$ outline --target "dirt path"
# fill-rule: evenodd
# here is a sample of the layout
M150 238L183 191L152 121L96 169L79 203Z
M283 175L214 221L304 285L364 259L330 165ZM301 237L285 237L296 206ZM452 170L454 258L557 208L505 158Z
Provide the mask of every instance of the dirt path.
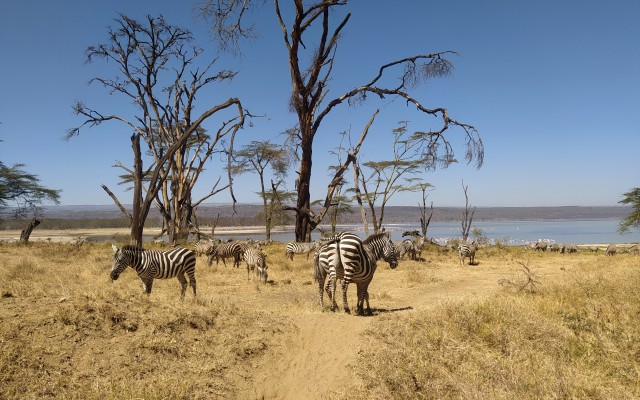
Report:
M495 292L499 287L495 281L505 273L480 273L465 271L454 281L427 290L421 285L393 293L393 299L371 304L374 309L374 317L359 317L326 311L293 316L294 330L284 334L279 346L269 350L251 373L252 381L240 391L238 398L249 399L326 399L332 393L351 384L356 377L348 372L350 364L356 360L361 346L366 345L364 332L375 325L387 312L409 313L431 307L438 303L452 299L479 298ZM355 301L355 289L349 289L350 302ZM379 289L383 282L377 282Z

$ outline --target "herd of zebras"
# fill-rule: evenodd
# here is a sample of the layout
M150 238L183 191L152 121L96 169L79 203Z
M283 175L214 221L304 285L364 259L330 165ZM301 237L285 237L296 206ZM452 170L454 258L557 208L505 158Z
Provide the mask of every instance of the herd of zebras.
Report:
M531 243L525 246L525 249L543 252L547 251L560 253L563 254L570 254L579 252L578 246L574 244L554 243L550 245L544 241L539 241L534 243ZM604 251L606 256L611 256L621 252L626 252L634 254L640 254L640 246L637 244L628 248L624 247L620 247L615 244L609 244ZM588 251L597 253L600 249L598 246L592 246L587 247Z
M372 314L369 302L368 288L376 270L377 262L382 259L387 262L392 269L397 267L399 259L407 255L413 260L422 260L421 255L425 245L425 238L416 231L403 233L403 237L413 237L393 242L388 233L374 234L362 241L356 234L345 232L323 238L319 241L310 243L289 242L286 246L285 256L293 261L294 254L310 256L314 253L314 279L318 285L318 294L320 306L324 306L323 296L325 291L331 302L331 310L337 310L336 294L337 282L341 281L344 312L350 313L347 298L347 290L350 283L354 283L357 288L357 314ZM203 255L207 256L207 264L211 266L215 257L217 265L221 259L226 267L226 260L230 258L237 269L243 259L246 263L247 271L247 280L251 280L253 272L259 283L268 282L267 258L260 248L264 243L251 240L233 241L224 243L219 240L202 240L196 244L194 250L183 248L174 248L166 251L148 250L131 246L114 247L113 263L110 275L112 280L117 280L120 274L128 267L132 267L137 273L142 283L143 290L150 295L154 279L178 278L182 288L180 296L184 297L187 287L187 280L196 296L196 286L195 269L197 256ZM463 242L456 245L461 266L468 257L470 265L475 265L475 255L479 245L475 240L471 242ZM548 247L550 251L566 253L578 252L576 245L560 245L554 244L550 246L545 242L538 242L527 247L533 250L546 251ZM615 245L609 245L604 254L613 255L620 251ZM638 251L637 245L626 251Z
M350 283L354 283L357 288L357 314L371 314L368 292L368 287L374 275L378 260L383 259L393 268L397 267L399 259L407 255L414 260L420 260L425 243L424 237L415 232L405 232L404 236L413 236L398 242L392 242L388 233L374 234L363 240L353 233L344 232L310 243L289 242L286 246L285 256L292 260L295 254L307 256L307 260L314 253L314 278L318 284L318 294L321 307L323 307L323 295L325 290L332 302L331 310L338 309L335 294L338 281L341 281L344 311L350 313L347 298L347 290ZM187 280L196 296L195 264L197 256L206 255L209 267L216 258L216 265L221 260L226 267L226 260L231 259L234 267L238 268L243 259L246 264L248 281L254 272L259 282L267 283L268 277L266 256L260 248L264 243L251 240L224 242L217 240L201 240L195 246L194 250L183 248L174 248L166 251L148 250L132 246L114 247L113 261L110 275L112 280L117 280L120 274L128 267L134 268L142 283L143 291L150 295L154 279L178 278L182 288L180 296L184 297L187 287ZM477 247L474 243L459 245L460 263L468 256L472 265Z

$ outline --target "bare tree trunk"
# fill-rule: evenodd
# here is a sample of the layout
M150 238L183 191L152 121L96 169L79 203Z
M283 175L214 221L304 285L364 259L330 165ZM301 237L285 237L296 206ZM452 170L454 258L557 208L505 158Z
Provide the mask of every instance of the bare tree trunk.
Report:
M35 217L33 218L32 218L28 225L21 231L21 233L19 241L22 242L28 242L33 229L34 229L43 221Z
M361 217L364 229L365 235L369 236L369 228L367 218L366 210L363 204L362 199L362 194L360 190L359 181L359 173L360 175L359 163L355 162L353 164L354 179L353 181L355 192L355 196L358 203L360 209Z
M475 207L471 210L469 203L468 192L467 193L468 187L464 185L464 181L462 181L462 184L465 197L465 208L462 215L462 237L464 242L466 242L468 238L474 214L476 209Z
M134 155L134 161L133 180L134 184L133 195L133 205L131 226L130 239L130 245L138 247L142 247L142 241L145 219L142 214L142 209L143 181L142 162L140 146L140 134L137 133L131 136L132 147Z
M310 222L311 218L310 214L311 210L310 205L310 190L309 185L311 181L312 157L312 142L311 135L304 132L302 134L303 139L301 145L302 154L298 179L296 213L295 233L296 241L302 242L306 242L310 241L312 227Z

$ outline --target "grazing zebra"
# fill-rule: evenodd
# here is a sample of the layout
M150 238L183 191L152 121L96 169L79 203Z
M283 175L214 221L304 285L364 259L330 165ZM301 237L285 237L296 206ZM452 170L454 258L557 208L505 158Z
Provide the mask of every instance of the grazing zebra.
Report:
M247 268L247 277L249 281L251 271L255 270L258 280L266 284L268 276L267 272L266 255L258 248L250 247L245 250L244 255L245 260Z
M323 292L325 278L329 275L329 282L326 289L332 302L331 310L335 311L337 307L335 293L337 279L342 279L343 305L345 313L350 313L347 299L348 285L353 281L357 286L357 314L361 316L364 312L364 301L367 307L366 314L371 315L368 292L368 287L374 275L378 260L382 258L387 261L392 269L397 267L398 263L394 246L389 237L388 233L381 233L370 236L363 241L355 234L344 232L335 236L319 250L315 258L314 277L318 283L319 298L321 307L323 306Z
M560 246L556 243L555 243L550 246L550 251L553 252L559 252L560 250Z
M118 247L111 245L114 251L112 269L109 275L113 281L117 280L120 274L129 266L135 269L142 283L143 291L150 295L154 279L166 279L177 277L182 287L181 296L184 297L187 285L186 274L188 277L190 286L193 288L194 297L196 294L196 286L195 271L196 259L195 252L191 250L183 248L174 248L166 251L146 250L133 246L128 246Z
M301 243L303 242L289 242L286 246L285 256L291 260L293 260L294 254L307 254L307 261L311 253L318 250L320 246L319 242Z
M220 264L218 263L221 258L226 268L226 258L233 258L234 266L238 268L245 249L241 243L235 241L233 242L222 243L215 247L209 255L207 262L210 267L214 257L216 260L216 265Z
M610 256L612 256L616 254L617 250L617 248L615 244L609 244L605 252L605 255Z
M197 242L194 248L195 253L196 251L196 256L204 255L208 256L213 250L216 245L220 243L220 239L212 240L214 239L208 239L206 240L201 240Z
M539 251L545 252L547 249L547 242L537 242L534 246L534 250Z
M565 249L565 253L569 254L573 253L577 253L578 252L578 248L577 245L573 244L568 244Z
M460 243L458 249L460 261L460 265L464 265L464 259L469 257L469 265L474 265L475 261L475 254L478 248L477 242L475 240L470 243Z

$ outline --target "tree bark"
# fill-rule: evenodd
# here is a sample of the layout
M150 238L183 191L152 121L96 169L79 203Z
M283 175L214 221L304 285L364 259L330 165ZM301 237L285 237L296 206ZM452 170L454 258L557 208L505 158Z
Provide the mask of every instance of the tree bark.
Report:
M31 219L31 220L27 226L21 232L20 238L19 242L28 242L33 229L34 229L43 221L35 217Z
M134 155L134 161L133 180L134 184L133 195L133 205L130 238L130 245L138 247L142 247L142 240L145 218L142 211L143 174L142 169L142 162L140 146L140 134L135 134L131 136L132 148Z

